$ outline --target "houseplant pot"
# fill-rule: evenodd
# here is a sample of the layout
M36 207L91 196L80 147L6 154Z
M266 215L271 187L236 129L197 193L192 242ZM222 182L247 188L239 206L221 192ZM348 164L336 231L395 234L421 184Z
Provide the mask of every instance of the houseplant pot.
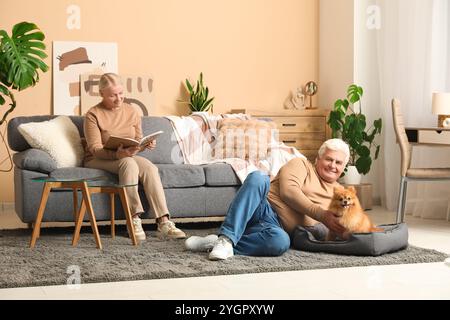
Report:
M358 172L357 167L353 165L349 165L348 167L347 165L347 172L346 172L344 177L343 178L344 183L350 185L357 185L361 183L361 181L362 175Z
M199 113L202 114L208 114L209 111L213 112L213 106L212 102L215 97L209 98L209 91L208 87L204 85L203 80L203 75L204 74L200 73L199 80L197 80L196 85L192 85L187 78L185 82L186 88L189 94L189 101L185 101L177 100L180 102L188 104L191 112L191 114Z

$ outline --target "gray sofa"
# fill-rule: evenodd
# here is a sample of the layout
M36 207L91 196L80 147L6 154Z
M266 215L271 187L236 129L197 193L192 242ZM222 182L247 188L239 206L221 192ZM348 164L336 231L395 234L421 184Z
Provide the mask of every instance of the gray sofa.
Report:
M158 167L171 216L176 218L222 216L226 214L229 205L240 185L240 181L230 166L223 163L199 166L184 164L180 149L174 137L170 121L163 117L144 117L142 123L144 135L159 130L164 130L163 134L159 136L156 149L152 151L145 151L140 154L154 163ZM48 176L58 178L78 178L108 175L112 180L118 177L102 170L79 167L65 168L56 168L56 163L46 152L30 147L17 128L22 123L47 121L57 116L44 116L18 117L11 119L8 125L8 142L11 149L17 152L13 155L14 167L15 209L17 214L24 223L31 223L35 220L41 196L43 183L30 180L36 177ZM54 221L61 222L73 221L73 198L71 190L55 190L49 197L44 215L43 221ZM92 198L95 215L99 221L110 219L110 207L108 194L93 194ZM140 187L141 199L146 213L142 218L152 218L153 214ZM83 116L70 116L77 128L83 138ZM116 199L116 219L124 219L122 208L118 199Z

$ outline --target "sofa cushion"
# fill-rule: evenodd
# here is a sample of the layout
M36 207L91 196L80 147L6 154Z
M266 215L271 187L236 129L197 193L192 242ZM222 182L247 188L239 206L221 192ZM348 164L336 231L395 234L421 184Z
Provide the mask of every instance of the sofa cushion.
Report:
M35 171L45 173L49 173L55 170L57 167L56 163L50 156L47 152L37 149L32 148L15 154L13 156L13 161L16 166L21 169L26 170Z
M18 130L24 137L28 144L35 148L45 151L54 159L58 168L63 167L71 167L81 165L84 157L84 152L79 132L77 128L68 116L58 116L57 118L46 121L23 123L18 126Z
M183 157L175 136L174 137L172 125L169 120L163 117L142 117L142 128L144 136L159 130L165 132L157 137L157 147L153 150L147 150L141 153L140 155L148 159L155 164L183 164Z
M31 147L22 135L18 130L18 126L24 123L35 122L40 122L47 121L53 119L57 117L56 115L40 115L38 116L23 116L12 118L8 123L8 144L11 149L18 152L31 148ZM83 128L83 121L84 117L80 116L70 116L70 118L77 128L80 135L80 137L84 137Z
M251 159L256 161L267 158L268 148L276 129L276 124L272 121L265 121L254 119L250 120L227 118L220 121L213 151L213 158L217 159L232 158L241 158L247 160Z
M201 166L183 164L179 165L169 164L157 164L162 183L164 188L177 188L196 187L205 185L205 177L203 169Z
M225 163L219 163L215 164L211 164L202 166L205 173L206 186L237 186L241 185L240 181L238 177L230 165Z

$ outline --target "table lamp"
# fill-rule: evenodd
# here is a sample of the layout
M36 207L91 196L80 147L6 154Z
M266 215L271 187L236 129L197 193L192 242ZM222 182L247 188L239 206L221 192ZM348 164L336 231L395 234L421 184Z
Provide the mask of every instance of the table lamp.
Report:
M443 93L433 93L432 98L432 113L438 115L438 127L450 127L450 92L445 92L447 93L441 92Z

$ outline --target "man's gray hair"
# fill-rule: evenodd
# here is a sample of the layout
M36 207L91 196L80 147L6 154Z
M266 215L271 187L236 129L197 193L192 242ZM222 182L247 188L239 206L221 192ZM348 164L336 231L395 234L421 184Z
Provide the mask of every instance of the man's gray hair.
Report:
M318 157L321 158L327 149L330 150L343 152L345 155L344 166L348 163L350 156L350 152L348 144L343 141L344 140L338 139L329 139L324 142L321 146L318 151Z

